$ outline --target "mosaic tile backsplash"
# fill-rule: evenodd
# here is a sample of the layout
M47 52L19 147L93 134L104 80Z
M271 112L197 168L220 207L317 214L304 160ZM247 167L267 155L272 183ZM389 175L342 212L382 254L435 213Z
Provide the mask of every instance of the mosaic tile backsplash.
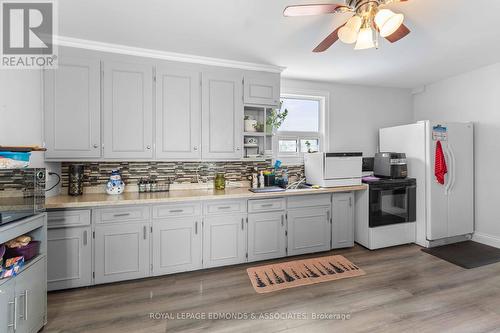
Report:
M254 169L263 170L270 169L272 166L270 161L234 162L93 162L77 163L84 165L84 178L83 176L84 187L97 186L106 184L113 169L119 169L123 179L126 184L135 184L142 178L150 178L162 182L183 183L181 184L191 183L208 182L213 180L217 172L224 172L226 179L230 181L244 181L249 180ZM304 173L303 165L298 165L294 166L287 166L290 181L294 181L298 177L302 177ZM69 167L73 162L62 162L62 188L68 188L68 177Z

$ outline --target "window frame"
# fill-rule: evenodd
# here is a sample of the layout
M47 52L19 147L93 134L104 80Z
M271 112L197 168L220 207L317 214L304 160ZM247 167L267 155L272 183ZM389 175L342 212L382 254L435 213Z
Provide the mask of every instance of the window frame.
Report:
M328 131L328 116L329 94L328 92L321 91L299 90L285 89L279 99L294 99L319 101L318 128L318 132L298 131L283 131L275 130L273 138L273 150L274 160L278 159L287 164L299 164L303 163L304 152L301 151L301 147L300 140L314 139L318 140L319 151L327 151L329 142ZM293 153L279 151L279 140L295 140L297 144L297 152Z

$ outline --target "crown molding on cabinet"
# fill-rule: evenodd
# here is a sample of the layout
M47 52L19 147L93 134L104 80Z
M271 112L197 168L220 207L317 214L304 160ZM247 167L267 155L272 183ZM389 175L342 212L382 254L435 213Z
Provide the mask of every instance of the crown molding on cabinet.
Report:
M285 67L232 60L192 55L188 54L169 52L151 49L128 46L124 45L100 42L63 36L55 36L55 44L61 46L80 48L98 51L115 53L174 61L200 64L223 67L235 68L247 70L259 71L275 73L281 73Z

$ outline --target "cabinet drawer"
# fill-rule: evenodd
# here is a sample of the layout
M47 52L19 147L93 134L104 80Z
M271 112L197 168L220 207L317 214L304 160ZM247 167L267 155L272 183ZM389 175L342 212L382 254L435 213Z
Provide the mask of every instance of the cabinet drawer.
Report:
M201 215L201 203L189 203L187 204L177 204L161 205L153 206L153 218L159 218L181 216L194 216Z
M285 199L283 198L275 198L273 199L267 199L249 200L248 206L249 205L248 211L251 212L249 213L268 211L279 210L284 210L286 205L285 204Z
M70 210L68 211L52 211L48 212L48 229L54 228L91 225L90 210Z
M94 217L96 223L107 223L118 222L141 221L148 220L150 216L149 207L139 206L134 207L116 207L112 208L98 209L94 210Z
M331 205L331 194L313 194L309 195L288 197L288 203L287 207L290 208L312 207L317 206L327 206Z
M246 201L241 200L239 201L222 201L206 202L204 208L205 206L205 213L208 214L235 213L235 212L240 213L246 213Z

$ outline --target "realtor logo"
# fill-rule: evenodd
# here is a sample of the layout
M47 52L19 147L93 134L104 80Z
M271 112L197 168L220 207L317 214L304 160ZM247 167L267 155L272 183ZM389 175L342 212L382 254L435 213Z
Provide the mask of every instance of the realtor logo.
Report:
M54 7L54 2L50 0L44 1L33 1L29 2L11 1L0 1L2 22L1 27L2 49L1 68L56 68L56 57L53 40L55 24Z

